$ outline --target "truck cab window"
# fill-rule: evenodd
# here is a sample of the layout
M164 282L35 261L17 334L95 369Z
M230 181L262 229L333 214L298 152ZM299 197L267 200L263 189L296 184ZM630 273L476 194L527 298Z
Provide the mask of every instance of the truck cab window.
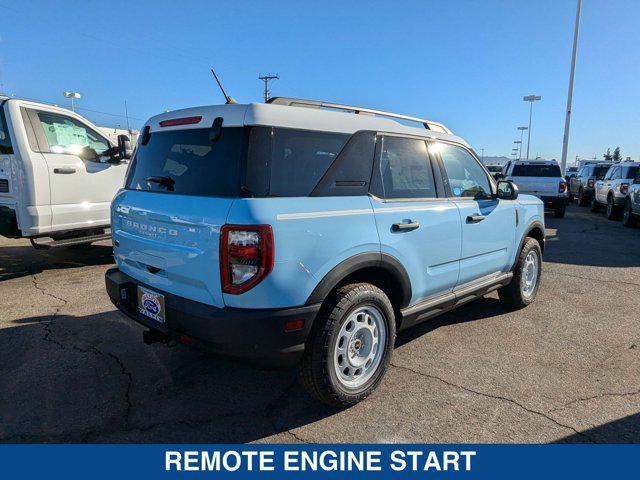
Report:
M0 154L12 154L13 150L9 136L7 125L4 112L3 107L0 107Z
M97 155L102 155L110 146L108 142L100 135L86 125L75 119L59 114L42 111L36 112L48 144L50 153L57 153L78 155L85 146L95 151Z

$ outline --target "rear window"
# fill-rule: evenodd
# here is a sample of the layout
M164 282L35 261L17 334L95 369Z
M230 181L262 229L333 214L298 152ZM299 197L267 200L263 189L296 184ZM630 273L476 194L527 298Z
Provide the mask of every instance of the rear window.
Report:
M558 165L548 164L517 164L513 168L512 176L529 177L561 177L560 167Z
M235 196L239 194L239 173L245 135L245 128L222 128L222 136L214 142L209 137L210 129L191 129L152 133L147 144L138 146L127 179L126 188L198 196Z
M633 166L635 167L626 167L622 168L622 174L621 178L624 179L630 179L638 177L639 167Z
M199 196L252 196L259 197L274 196L283 197L308 196L332 164L350 137L346 134L266 127L223 127L221 137L213 142L209 136L210 129L193 129L153 132L147 145L139 144L127 178L126 188L132 189Z
M3 107L0 105L0 154L13 154L13 149L11 144L7 126Z
M599 179L603 179L606 174L610 167L611 166L598 166L593 169L593 171L591 175Z

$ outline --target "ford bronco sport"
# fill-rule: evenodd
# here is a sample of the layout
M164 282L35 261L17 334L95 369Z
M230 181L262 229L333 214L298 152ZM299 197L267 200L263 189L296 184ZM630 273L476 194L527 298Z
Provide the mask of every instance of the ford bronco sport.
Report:
M106 288L113 303L124 313L149 329L142 334L146 343L171 340L268 365L297 365L300 381L313 396L328 404L344 407L361 401L378 386L389 364L397 332L497 290L501 299L512 307L522 308L534 301L540 281L544 243L543 203L533 196L521 196L513 182L495 182L468 144L440 124L427 120L342 105L278 97L267 104L234 104L194 108L165 113L150 119L143 130L124 187L112 202L112 227L117 267L106 272ZM418 122L419 128L408 126L397 120Z

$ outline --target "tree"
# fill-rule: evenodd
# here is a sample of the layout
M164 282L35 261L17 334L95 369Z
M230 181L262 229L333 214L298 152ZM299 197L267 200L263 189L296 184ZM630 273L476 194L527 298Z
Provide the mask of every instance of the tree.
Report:
M612 159L612 154L610 153L610 149L608 148L606 152L603 156L605 161L611 161Z
M621 155L620 148L621 147L617 146L614 151L613 155L612 156L612 160L615 162L620 162L622 159Z

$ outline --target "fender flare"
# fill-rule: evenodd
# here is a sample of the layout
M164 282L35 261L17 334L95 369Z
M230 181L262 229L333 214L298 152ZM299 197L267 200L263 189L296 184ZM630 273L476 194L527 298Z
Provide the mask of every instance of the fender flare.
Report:
M307 299L306 305L321 303L334 288L348 276L360 270L367 268L380 268L386 271L399 285L401 292L401 303L400 308L404 308L409 304L412 294L410 278L403 266L395 257L384 253L376 252L364 253L355 255L343 261L330 270L318 284Z
M524 245L525 241L529 234L533 229L537 228L541 230L543 234L543 241L541 247L542 252L544 252L545 242L544 237L545 239L545 229L543 224L540 221L536 220L527 226L527 227L520 241L513 264L510 270L511 272L515 269L518 259L520 253Z

